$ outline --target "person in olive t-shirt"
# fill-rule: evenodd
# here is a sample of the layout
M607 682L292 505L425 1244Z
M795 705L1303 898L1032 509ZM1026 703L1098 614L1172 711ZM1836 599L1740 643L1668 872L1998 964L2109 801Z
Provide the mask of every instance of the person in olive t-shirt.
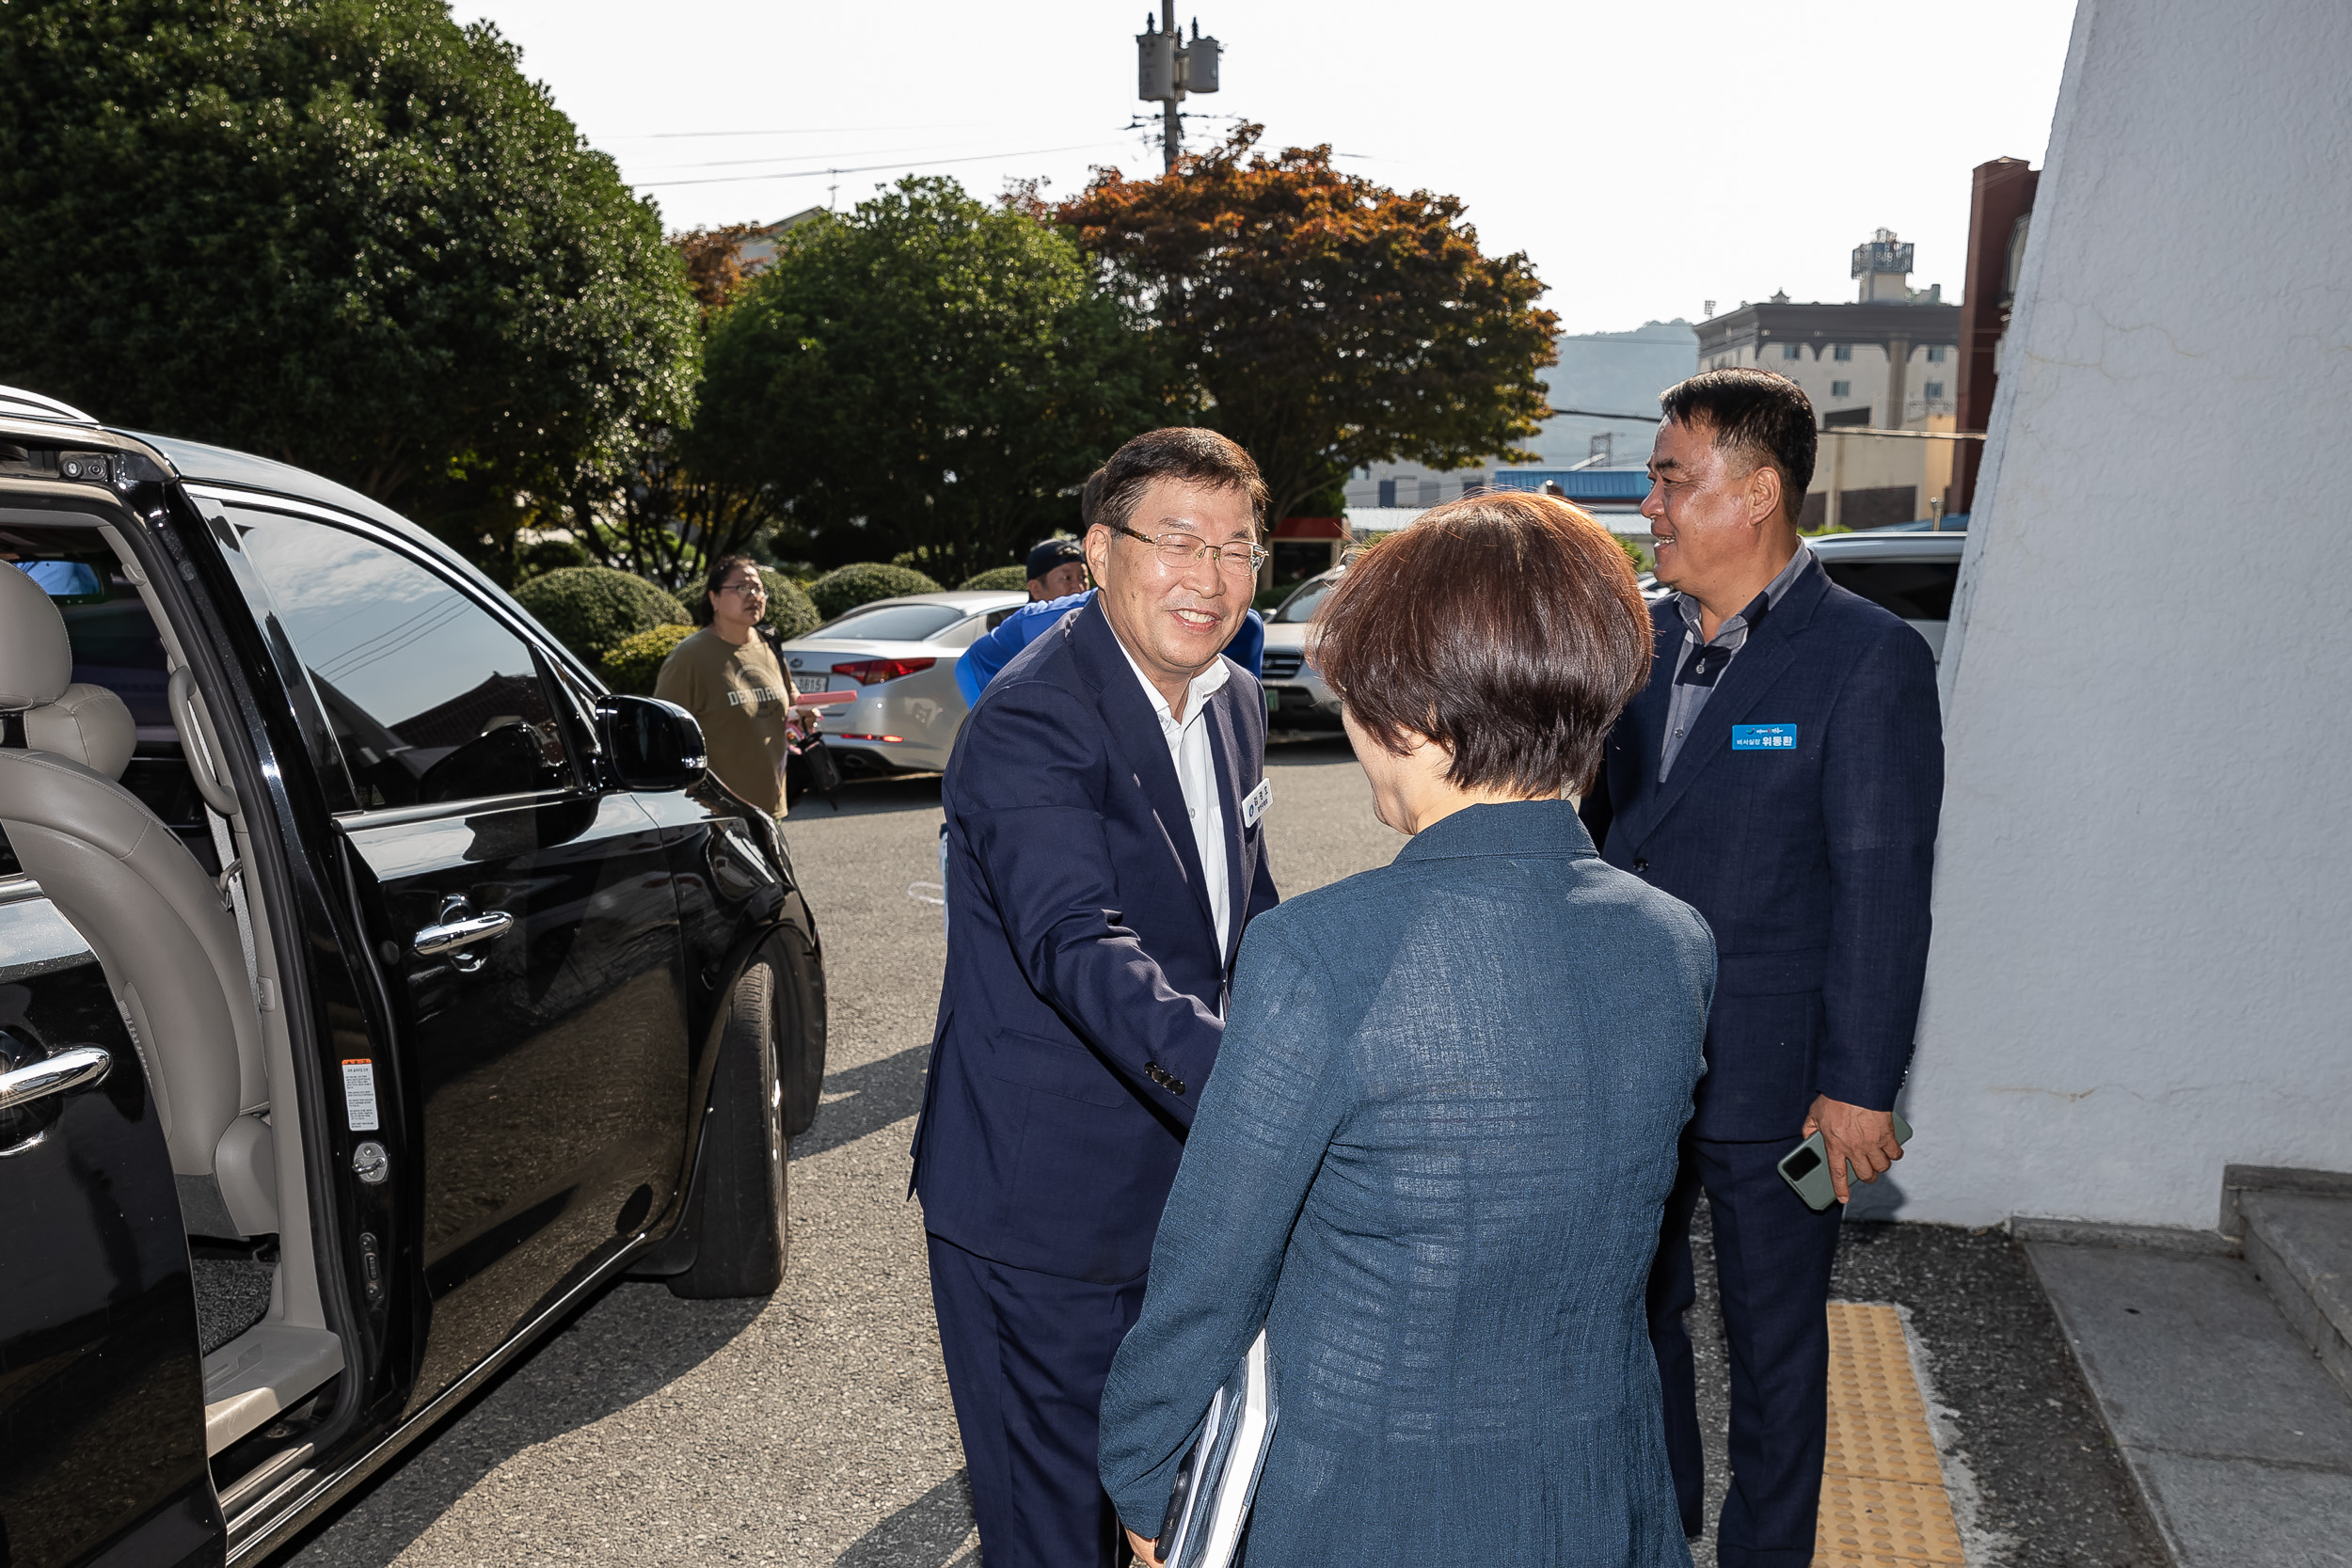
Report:
M766 594L756 564L749 558L735 554L713 563L695 617L703 627L680 643L662 663L654 695L688 709L702 727L710 768L734 794L780 816L786 813L784 778L796 690L756 626L766 609Z

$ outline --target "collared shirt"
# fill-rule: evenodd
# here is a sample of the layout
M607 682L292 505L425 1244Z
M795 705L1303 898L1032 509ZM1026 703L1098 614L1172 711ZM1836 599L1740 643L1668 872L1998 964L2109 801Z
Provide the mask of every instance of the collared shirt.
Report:
M1686 628L1670 697L1658 780L1663 783L1713 689L1755 627L1817 560L1807 546L1801 542L1791 559L1759 594L1738 613L1723 621L1712 639L1702 639L1702 608L1693 596L1677 593L1675 599Z
M1212 910L1220 962L1227 953L1231 921L1224 819L1206 720L1206 698L1228 683L1229 670L1221 657L1190 681L1183 721L1176 720L1165 696L1153 685L1122 643L1120 647L1152 707L1168 742L1192 829L1202 870L1202 888Z

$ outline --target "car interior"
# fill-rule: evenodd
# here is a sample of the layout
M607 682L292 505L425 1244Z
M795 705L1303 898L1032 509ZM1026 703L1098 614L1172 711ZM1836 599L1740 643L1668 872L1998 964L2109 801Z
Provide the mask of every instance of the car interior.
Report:
M0 514L0 703L10 730L0 754L0 816L13 825L0 846L0 897L45 895L98 958L144 1069L170 1151L195 1275L204 1372L207 1446L229 1509L269 1477L240 1462L285 1447L286 1420L329 1404L345 1356L322 1310L289 1028L272 931L275 913L249 877L249 826L206 700L137 559L106 518L16 511Z

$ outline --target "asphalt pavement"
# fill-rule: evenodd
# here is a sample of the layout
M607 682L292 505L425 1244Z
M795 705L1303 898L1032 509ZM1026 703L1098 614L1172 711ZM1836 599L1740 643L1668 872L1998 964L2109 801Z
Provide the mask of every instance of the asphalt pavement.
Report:
M918 1208L906 1200L908 1152L945 954L937 870L938 779L923 778L846 786L838 814L811 799L794 805L786 836L824 939L831 1028L826 1092L816 1126L790 1149L791 1249L786 1284L769 1302L685 1302L655 1283L619 1283L310 1534L287 1560L305 1568L447 1568L548 1563L763 1563L871 1568L969 1568L978 1560L957 1438L932 1323ZM1275 745L1267 831L1278 885L1292 893L1386 863L1403 840L1371 817L1368 789L1343 741Z
M937 888L938 780L924 778L847 786L838 814L811 800L795 805L786 834L823 933L832 1026L825 1099L817 1125L790 1151L791 1254L785 1286L767 1302L681 1302L658 1284L618 1284L302 1540L285 1560L310 1568L445 1568L565 1563L780 1564L834 1568L977 1568L978 1552L931 1315L918 1211L906 1197L908 1151L945 951ZM2160 1560L2045 1304L2007 1236L1919 1226L1854 1225L1838 1259L1838 1296L1901 1304L1926 1361L1971 1563L1979 1568L2153 1568ZM1371 817L1369 791L1342 741L1316 739L1270 747L1269 847L1278 887L1291 895L1388 862L1403 840ZM1705 1254L1694 1327L1710 1442L1710 1515L1721 1497L1727 1374Z

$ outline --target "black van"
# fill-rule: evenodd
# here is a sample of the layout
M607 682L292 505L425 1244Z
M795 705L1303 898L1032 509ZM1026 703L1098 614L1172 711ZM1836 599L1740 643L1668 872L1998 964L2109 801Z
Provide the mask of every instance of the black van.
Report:
M670 705L613 694L507 596L421 530L343 486L258 457L109 429L38 395L0 389L0 1560L12 1565L221 1563L280 1544L615 1274L663 1277L682 1296L765 1295L786 1264L786 1142L814 1118L826 1039L820 946L774 820L707 774L694 721Z

